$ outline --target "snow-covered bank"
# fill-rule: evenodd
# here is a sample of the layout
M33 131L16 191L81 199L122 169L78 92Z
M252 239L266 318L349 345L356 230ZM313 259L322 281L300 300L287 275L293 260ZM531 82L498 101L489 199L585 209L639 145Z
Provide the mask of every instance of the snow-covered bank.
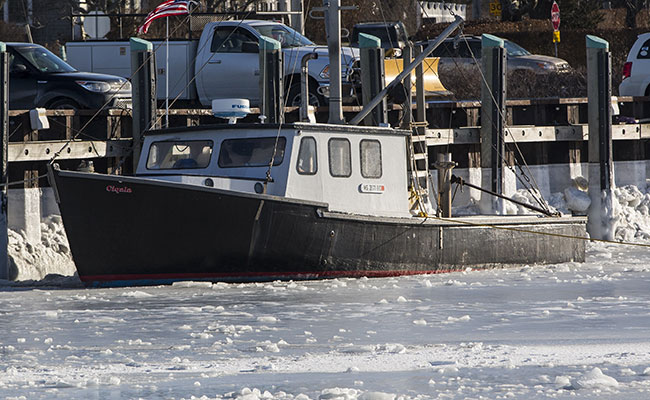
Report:
M11 280L24 281L33 280L37 281L42 280L48 275L55 274L66 276L73 276L76 272L60 216L53 215L41 222L41 243L30 243L23 231L17 232L10 230L8 237L9 241L8 250L10 261L10 270L9 276Z

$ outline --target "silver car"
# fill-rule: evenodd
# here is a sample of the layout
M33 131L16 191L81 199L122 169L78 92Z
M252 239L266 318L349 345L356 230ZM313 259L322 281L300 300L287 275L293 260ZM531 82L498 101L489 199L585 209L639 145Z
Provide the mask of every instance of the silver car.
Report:
M480 63L481 57L482 42L480 36L460 36L444 40L441 44L432 54L433 57L440 57L440 67L444 68L457 67L455 66L468 68ZM504 44L507 54L507 68L509 72L517 70L528 70L537 73L568 72L571 68L568 62L562 59L549 56L533 54L512 41L504 40Z

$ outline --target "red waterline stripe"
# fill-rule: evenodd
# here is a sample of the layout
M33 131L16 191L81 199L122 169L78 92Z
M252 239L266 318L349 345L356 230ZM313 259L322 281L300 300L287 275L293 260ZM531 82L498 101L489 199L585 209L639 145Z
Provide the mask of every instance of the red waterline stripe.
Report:
M333 277L390 277L410 275L435 274L457 272L463 271L466 269L446 269L442 270L425 270L415 271L409 270L401 271L397 270L389 271L327 271L315 273L293 272L273 273L255 272L231 274L227 273L180 273L158 274L117 274L95 275L86 275L80 276L80 280L86 282L144 280L169 280L192 279L227 278L232 280L243 279L249 280L256 277L265 278L272 278L313 279Z

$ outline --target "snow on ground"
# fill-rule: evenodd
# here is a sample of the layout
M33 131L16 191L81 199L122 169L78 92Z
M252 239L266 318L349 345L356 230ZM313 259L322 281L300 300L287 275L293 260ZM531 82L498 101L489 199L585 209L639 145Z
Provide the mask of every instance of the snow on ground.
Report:
M49 274L57 274L67 276L74 275L76 271L60 216L50 216L41 223L41 243L32 244L27 241L24 232L8 231L8 247L10 259L10 277L19 281L31 280L36 281L42 280Z
M587 262L408 277L238 284L180 282L170 286L111 289L83 289L71 270L69 252L59 218L44 222L42 243L31 247L21 234L10 232L10 251L22 282L0 282L0 397L12 399L101 399L106 398L225 399L316 399L331 400L561 398L650 399L650 268L648 247L589 243ZM617 238L642 243L648 240L650 195L634 187L621 187L615 193L619 203ZM584 206L584 196L573 190L569 203L561 193L554 196L553 205L559 209Z

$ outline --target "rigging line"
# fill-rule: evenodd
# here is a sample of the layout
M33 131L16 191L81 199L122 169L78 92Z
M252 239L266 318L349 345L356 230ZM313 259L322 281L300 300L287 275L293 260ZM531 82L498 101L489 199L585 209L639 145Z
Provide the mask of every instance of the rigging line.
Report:
M389 43L391 49L396 48L396 44L393 43L392 40L385 16L381 0L377 2L377 4L380 11ZM399 71L399 65L398 58L392 57L397 70ZM404 54L402 52L402 68L406 67L405 66ZM405 93L407 88L404 88Z
M530 181L526 182L523 179L520 174L515 171L513 166L509 165L506 161L505 157L496 146L492 145L493 150L495 150L499 158L505 162L505 166L512 171L513 174L527 191L531 194L531 197L536 201L543 207L548 208L546 204L538 198L535 192L531 192L532 189L529 186ZM457 57L451 57L452 60L456 69L461 75L462 81L467 81L467 77L465 74L465 67L461 66L456 58ZM448 135L447 139L447 146L450 147L451 139L451 135ZM492 125L496 127L496 122L491 121ZM479 63L474 59L475 65ZM539 193L539 189L534 189L535 191ZM462 32L457 35L458 36L462 35ZM450 110L450 115L454 111ZM525 173L521 172L525 177ZM467 44L468 48L470 46ZM451 127L451 120L450 125Z
M290 54L293 61L291 71L295 71L298 64L298 47L292 46L289 51L289 55ZM284 92L288 94L287 91L292 85L295 74L291 73L288 84L283 88ZM282 122L284 119L285 109L288 103L288 95L284 97L284 101L282 109L281 108ZM304 26L306 21L306 13L303 12L302 21L302 26ZM298 32L294 30L293 40L297 37ZM309 0L306 7L308 10L310 5L311 0ZM307 94L308 95L307 104L309 104L309 90ZM281 72L284 74L284 71ZM302 70L300 73L302 74ZM284 62L284 56L283 59Z
M48 173L44 173L35 177L29 178L24 179L19 181L14 181L6 183L0 183L0 187L7 187L30 182L37 181L43 178L47 177Z
M395 44L392 41L385 16L381 0L377 3L379 8L390 45L391 48L395 48ZM404 95L408 101L409 94L406 90L412 90L412 87L407 89L404 84L402 84ZM399 65L398 58L394 57L393 58L397 71L399 71ZM404 59L404 55L402 52L402 69L406 68L406 60ZM400 127L405 117L405 112L403 112L399 122ZM412 113L411 104L408 104L407 110L406 112ZM411 57L413 57L413 48L411 45ZM409 46L408 41L405 45ZM409 62L413 62L412 58ZM411 116L411 120L413 119ZM412 86L412 80L411 83Z
M548 209L548 206L544 200L540 200L535 193L541 193L538 188L532 188L530 181L515 158L516 166L520 168L521 175L517 173L513 166L509 165L505 157L496 146L492 145L492 149L496 151L497 155L504 163L506 168L510 169L514 175L535 201L541 206ZM463 80L467 79L464 72L465 67L461 67L455 57L451 57L454 63L456 68L460 73ZM473 56L474 63L477 67L482 76L482 69L478 65L478 61ZM465 44L472 55L471 49L465 38L461 35L456 35L461 37L465 40ZM490 121L493 127L496 127L496 121ZM522 175L526 178L527 182L523 180ZM447 140L451 140L449 136ZM524 158L521 154L520 157ZM493 96L494 102L496 102Z
M460 219L450 219L442 217L430 216L430 218L450 223L461 224L470 226L491 228L495 229L513 231L517 232L535 234L543 236L561 237L562 238L573 239L596 242L619 245L624 245L641 247L650 248L650 244L646 243L640 243L591 238L589 237L585 237L548 232L534 231L525 229L495 225L486 223L477 223Z
M53 118L48 118L48 120L55 124L65 128L69 127L64 123L60 122ZM94 137L93 137L85 133L81 132L79 132L78 136L82 136L92 140L104 140ZM114 137L112 135L113 135L116 129L117 125L114 125L112 134L110 135L109 139Z
M502 119L505 131L510 134L511 139L520 154L525 167L533 181L532 183L537 191L541 194L539 187L526 162L514 136L510 130L506 123L506 118L504 114L500 108L498 110L500 118ZM478 64L475 56L465 36L462 36L462 40L463 39L475 64ZM489 87L487 80L481 68L479 68L479 73L484 84ZM535 199L543 208L548 208L546 201L541 202L531 193ZM490 96L494 105L498 104L494 96L492 92L490 92ZM496 121L491 121L494 127L496 125Z
M284 123L285 111L288 99L288 94L286 99L284 99L284 103L280 111L280 121L275 139L273 151L269 163L268 168L266 172L266 181L264 187L264 193L266 194L268 182L272 181L272 177L271 174L274 162L277 152L277 148L282 127L283 123ZM303 8L302 21L302 26L304 27L306 22L307 14ZM309 90L307 90L307 99L303 99L301 98L301 102L306 102L308 108L309 104ZM297 63L298 57L298 53L297 49L293 49L289 51L296 51L294 70ZM309 0L306 8L309 9L310 4L312 0ZM292 74L290 80L291 81L293 80L294 74ZM283 92L287 92L282 87ZM289 89L292 85L288 85ZM263 85L264 88L267 85ZM302 98L302 90L301 92L301 96ZM300 73L302 74L302 69ZM284 74L284 71L281 72Z
M195 81L197 77L208 64L217 53L215 50L210 56L189 81L185 86L173 100L170 104L171 108L178 100L181 94ZM250 15L252 11L249 11L239 23L235 27L232 32L230 32L226 38L222 43L222 45L228 40L241 25L246 18ZM162 115L158 117L154 123L154 127L162 120ZM207 41L202 45L201 49L206 46L209 40L205 40ZM223 23L223 19L217 22L217 28L222 21ZM197 51L197 56L195 56L195 61L198 57L198 49ZM151 126L150 129L154 129Z
M74 136L67 141L57 152L55 152L50 160L50 163L53 163L60 154L72 141L76 139L78 135L86 129L89 125L106 107L111 101L115 98L116 94L113 94L91 117L77 132ZM162 42L147 58L143 64L131 75L129 79L131 79L144 67L145 63L149 61L155 55L155 51L162 46ZM116 92L117 93L130 81L127 79L121 85ZM173 30L173 34L182 24L180 24ZM187 19L192 15L189 12L185 19Z

